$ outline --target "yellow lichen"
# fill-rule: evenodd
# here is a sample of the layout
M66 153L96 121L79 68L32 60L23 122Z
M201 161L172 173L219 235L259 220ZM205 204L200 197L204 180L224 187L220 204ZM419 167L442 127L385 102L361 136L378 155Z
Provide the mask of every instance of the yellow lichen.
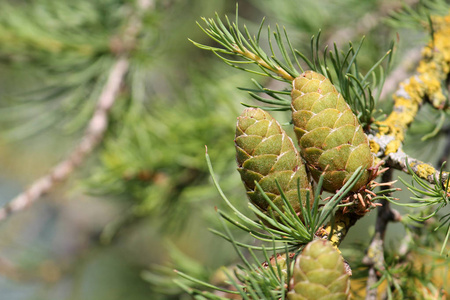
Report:
M378 121L379 128L378 132L378 136L384 135L388 134L391 130L389 126L386 121L380 121L379 123Z
M338 248L339 245L342 241L342 236L345 235L348 230L348 221L346 222L342 220L342 221L335 222L333 228L330 223L325 227L323 228L324 230L323 234L327 237L334 247L340 252ZM333 235L330 237L327 236L333 231Z
M394 102L394 109L384 121L378 122L379 127L378 138L387 135L393 136L394 140L389 143L385 150L385 155L397 152L403 142L407 128L413 122L420 107L426 96L437 109L443 109L447 100L442 91L442 85L450 71L450 30L450 15L445 17L432 17L434 33L433 38L422 51L422 58L417 69L417 75L411 77L400 84L400 89L393 98ZM377 153L381 146L372 140L370 145L372 152Z
M436 171L433 167L427 164L421 163L420 164L410 163L410 165L413 169L415 167L416 169L415 173L420 177L424 179L428 179L428 177L433 175Z
M389 115L387 119L379 123L380 126L379 131L379 136L384 135L390 135L394 136L396 140L403 141L404 139L404 133L406 129L413 120L417 112L419 107L416 103L412 102L405 98L401 97L394 97L395 101L395 107L393 112Z
M403 88L410 98L410 102L414 102L417 104L421 104L423 101L424 92L425 88L423 85L423 82L419 82L414 75L413 77L411 77L408 83L402 85Z
M391 153L396 153L400 147L401 145L401 141L399 140L393 140L386 146L385 155L387 155Z
M423 82L424 86L425 86L428 93L428 94L441 93L441 84L440 79L435 76L431 76L433 75L427 73L422 75L421 74L420 78Z
M348 232L349 228L356 222L357 218L354 214L342 213L342 210L338 210L335 215L333 222L329 222L316 232L317 236L324 238L329 240L335 248L339 251L338 247Z
M370 139L369 144L371 152L377 154L380 149L380 145L374 141Z

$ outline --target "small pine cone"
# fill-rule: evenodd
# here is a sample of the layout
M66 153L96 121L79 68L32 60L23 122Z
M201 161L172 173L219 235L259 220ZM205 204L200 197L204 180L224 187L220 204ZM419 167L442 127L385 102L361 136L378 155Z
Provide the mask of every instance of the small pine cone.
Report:
M272 209L259 191L255 184L256 180L269 198L281 209L283 205L279 190L276 184L276 179L289 202L297 213L301 213L297 189L299 179L302 205L305 205L306 197L306 193L310 193L311 205L313 197L309 179L304 165L292 141L287 135L276 120L272 118L270 114L263 110L256 108L246 108L238 119L236 129L235 143L238 168L239 173L247 191L247 194L251 202L269 216Z
M356 192L371 180L371 173L368 169L374 164L367 137L352 110L329 80L322 75L308 70L294 80L291 95L294 128L303 157L307 163L314 179L318 181L319 177L324 174L323 189L330 192L335 192L342 187L358 167L363 166L365 170L362 176L352 189Z
M297 258L294 265L293 276L291 280L291 290L288 294L288 300L344 300L349 299L350 291L350 284L349 275L347 274L343 259L339 252L333 247L329 241L322 239L318 239L308 244Z

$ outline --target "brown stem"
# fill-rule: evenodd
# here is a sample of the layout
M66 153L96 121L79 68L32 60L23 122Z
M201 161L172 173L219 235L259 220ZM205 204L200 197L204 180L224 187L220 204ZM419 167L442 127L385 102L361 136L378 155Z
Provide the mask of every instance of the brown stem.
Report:
M375 233L363 261L363 263L369 266L369 271L366 289L366 300L377 300L377 288L373 288L373 286L379 279L379 271L384 270L384 239L387 226L389 222L396 222L401 220L400 213L390 207L390 203L386 200L381 201L382 206L377 208L377 216L375 228ZM388 169L382 176L382 182L392 182L392 169ZM386 189L391 187L382 187Z

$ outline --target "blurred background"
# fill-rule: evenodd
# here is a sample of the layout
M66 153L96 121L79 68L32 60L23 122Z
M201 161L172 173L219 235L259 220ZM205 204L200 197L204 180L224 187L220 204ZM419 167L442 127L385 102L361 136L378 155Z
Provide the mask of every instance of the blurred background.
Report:
M172 281L174 267L208 281L219 266L236 263L236 254L228 243L207 230L220 227L214 207L225 208L209 177L204 156L206 145L221 186L233 203L246 211L247 200L236 171L233 140L235 122L243 107L240 103L254 103L248 94L236 87L252 87L252 76L226 66L214 54L195 47L189 40L214 45L196 24L201 18L228 15L231 20L235 19L236 2L228 0L81 0L77 1L61 0L0 1L0 201L3 206L70 154L83 137L109 73L119 57L125 56L129 64L117 98L109 114L108 127L99 145L69 177L27 209L12 215L0 223L0 299L13 300L189 299ZM427 40L427 33L389 27L385 19L405 1L371 0L316 1L310 0L247 0L239 2L239 21L247 25L250 32L256 33L263 16L273 29L276 23L286 28L294 47L308 55L310 38L321 30L322 49L335 43L345 48L350 39L356 44L366 36L359 58L363 73L385 53L391 41L399 38L393 66L408 72L414 71L413 55ZM347 245L368 242L375 217L373 212L353 229ZM436 114L429 110L422 117L419 134L434 128ZM434 163L439 159L438 154L417 151L418 158ZM394 86L387 90L383 106L388 110ZM441 148L446 138L438 136L434 140ZM288 122L289 114L278 114L277 119ZM394 233L401 234L401 225L391 225ZM265 79L254 78L264 84L273 84ZM244 240L249 238L236 231L236 236Z

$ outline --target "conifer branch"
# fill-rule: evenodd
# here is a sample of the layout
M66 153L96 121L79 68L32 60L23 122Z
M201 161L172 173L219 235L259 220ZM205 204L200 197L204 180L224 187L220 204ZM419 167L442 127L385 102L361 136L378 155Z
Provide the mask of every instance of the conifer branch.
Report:
M107 81L99 98L97 107L81 141L68 157L68 158L58 164L46 175L36 180L23 192L13 199L5 206L0 209L0 220L4 219L11 214L24 209L36 201L44 194L48 192L58 183L66 180L75 169L80 166L87 156L101 141L108 126L109 112L117 98L129 66L129 60L125 57L119 57L112 68Z
M392 153L401 152L402 145L406 135L406 131L415 118L420 108L427 99L436 109L446 110L448 107L448 100L444 93L443 85L448 75L450 64L448 57L450 57L450 44L447 39L450 33L450 21L443 17L436 16L432 18L433 28L432 40L429 43L422 51L422 58L417 69L417 74L403 81L394 95L394 107L392 112L384 121L378 122L379 128L379 132L371 138L371 145L372 151L380 157L388 156Z
M272 32L270 26L267 27L268 31L267 38L270 50L266 51L260 45L260 38L265 19L261 22L258 33L253 37L244 25L244 34L239 28L237 19L232 24L226 16L224 24L216 13L216 19L203 19L206 27L198 26L221 47L210 46L191 41L196 46L202 49L211 51L227 64L235 68L258 75L271 78L283 82L290 83L302 73L309 69L324 75L335 85L357 116L363 127L368 127L373 121L374 106L379 97L371 92L375 89L381 90L385 78L381 64L386 59L391 60L393 44L380 60L373 65L365 75L360 73L357 58L364 39L355 47L350 41L348 50L343 51L335 45L331 51L326 46L324 50L319 49L320 31L316 36L312 36L310 42L310 58L300 51L294 48L285 29L281 30L276 24L276 30ZM260 84L256 83L257 90L249 90L251 96L259 101L272 105L268 107L263 107L251 105L245 105L252 107L259 107L265 110L289 110L286 100L279 95L287 94L285 89L276 91L263 88ZM255 92L263 93L275 99L268 99L255 94ZM260 71L245 66L256 65ZM234 60L229 57L237 57L242 60ZM274 44L277 46L278 51L274 51ZM306 65L305 70L301 65ZM277 55L283 57L278 59ZM275 38L275 43L271 40Z
M442 172L430 164L421 161L417 159L413 158L409 156L400 148L397 152L389 154L387 158L387 165L395 169L401 170L406 173L409 173L409 168L418 177L432 184L436 183L436 179L439 178L444 185L448 180L449 176L449 172Z
M389 222L396 222L401 220L400 213L391 208L389 201L385 199L381 201L382 206L377 208L377 217L375 227L375 233L373 237L363 261L363 263L369 266L369 271L368 275L366 300L377 299L377 287L375 285L379 279L379 271L384 270L384 265L385 261L384 256L384 239L387 226ZM392 182L392 169L388 169L382 176L382 182ZM389 187L382 187L386 189Z
M390 115L383 121L378 123L378 133L369 135L372 152L387 161L387 165L413 175L413 180L426 189L423 180L435 185L437 189L436 194L448 194L448 181L449 173L437 170L431 165L407 156L402 149L407 129L415 119L420 108L426 101L441 111L443 116L449 105L444 85L449 73L450 65L449 57L450 53L450 45L448 38L450 31L450 20L444 17L434 16L430 18L431 41L422 51L422 57L417 68L416 74L402 82L394 96L394 108ZM447 205L446 197L437 197L435 203L440 202L441 205ZM439 125L435 131L439 130Z
M380 71L381 85L375 84L378 79L374 72L384 58L390 56L390 51L369 70L365 76L359 73L356 61L361 45L354 48L351 42L349 51L341 53L335 45L333 52L325 49L323 59L318 54L318 37L311 40L312 60L290 46L293 57L289 58L279 37L279 29L274 34L284 60L283 64L275 57L269 36L271 56L265 53L259 46L260 31L253 39L244 26L246 35L241 34L236 23L230 24L227 18L228 30L219 18L206 20L207 28L203 30L224 48L218 48L195 44L199 47L212 51L228 64L240 69L285 82L291 80L291 76L303 71L297 60L298 57L313 71L324 74L338 89L359 119L360 123L371 135L371 151L380 158L386 160L390 169L383 176L381 185L383 189L375 194L372 190L376 184L366 182L368 188L351 198L347 198L334 206L339 208L328 224L311 232L310 220L317 215L318 211L314 211L309 215L300 203L301 215L304 219L297 223L292 222L296 216L287 200L282 197L284 207L277 207L267 196L265 199L277 214L267 215L254 208L252 209L265 224L253 222L231 205L228 200L224 199L238 217L237 220L219 210L220 217L265 242L272 240L286 242L285 247L297 247L318 236L328 238L336 248L350 229L363 214L350 206L360 201L365 213L375 206L382 205L378 210L375 233L363 262L369 267L369 277L367 281L367 299L377 299L377 286L384 281L388 282L389 287L399 290L399 286L388 267L384 255L384 239L388 223L400 221L402 216L389 206L393 200L391 193L397 189L391 187L393 168L398 168L410 173L413 178L413 184L407 186L416 198L417 203L409 204L410 207L437 207L436 212L448 204L448 173L437 172L435 168L417 160L408 158L402 150L407 128L415 119L421 106L427 101L442 112L449 107L442 84L447 78L450 67L450 45L447 38L450 34L450 19L439 17L429 17L429 25L432 39L422 52L422 59L415 75L403 82L394 97L394 110L385 121L374 123L373 112L381 90L375 98L371 91L381 86L385 78L382 69ZM276 91L255 83L257 89L248 90L255 99L268 104L278 105L271 110L289 110L288 105L283 96L288 94L285 90ZM234 241L232 237L219 234L233 244L235 248L244 246L251 250L258 248ZM238 67L238 63L245 64L254 63L263 70L259 73L249 69ZM440 219L441 224L436 230L450 223L450 213ZM326 209L334 201L329 201L320 212L330 215L333 209ZM447 230L441 254L450 236L450 224ZM243 61L231 61L228 56L239 56ZM274 99L267 100L255 93L264 93ZM428 216L415 218L422 220L430 218L437 213L433 213ZM289 76L283 76L276 67L286 71ZM294 118L293 122L303 123L306 117L302 116L299 121ZM265 191L256 183L255 184L262 195ZM297 63L295 68L289 61L294 59ZM283 196L283 190L277 185L279 193ZM382 203L372 203L380 198ZM370 76L374 77L372 83L368 80ZM315 195L317 201L320 190ZM265 231L271 235L260 234ZM264 228L267 223L271 228ZM367 202L372 205L366 208ZM328 190L334 192L337 188ZM310 207L308 200L306 208ZM364 200L367 195L369 201ZM317 222L322 226L323 222Z
M123 34L120 38L120 48L115 53L117 58L110 71L105 84L98 99L97 105L92 117L89 122L84 135L79 143L67 158L58 164L47 174L36 180L24 191L0 209L0 221L14 213L22 210L33 204L43 195L49 192L56 184L64 181L83 163L86 158L102 140L108 127L109 113L119 95L129 69L129 56L136 44L136 40L142 26L141 16L144 11L152 6L153 1L147 1L143 0L138 2L138 6L137 12L130 16L129 22Z
M354 226L356 223L362 216L352 212L343 213L343 208L337 210L333 217L333 219L328 222L322 229L317 232L317 236L322 238L327 239L337 248L344 239L352 226Z
M288 39L286 42L289 45L287 50L285 43L282 39L283 34L287 40L287 35L285 31L281 32L280 28L276 26L277 30L272 33L268 26L268 39L271 50L269 55L259 46L261 31L264 23L264 19L260 25L259 31L256 36L251 36L245 25L243 34L239 28L237 19L232 24L226 16L226 24L223 23L216 13L216 20L203 18L203 20L206 24L205 28L198 24L201 29L211 38L221 45L222 48L213 47L197 43L191 40L193 44L202 49L208 50L213 52L228 65L249 72L264 76L268 76L280 81L291 82L299 73L294 67L287 53L294 55L294 50ZM276 58L270 35L273 35L278 49L283 55L284 61L283 63ZM262 71L257 71L244 67L238 66L243 64L256 64ZM225 56L236 56L242 58L243 61L233 60ZM297 66L300 70L302 68L297 62ZM236 10L236 16L238 15Z

